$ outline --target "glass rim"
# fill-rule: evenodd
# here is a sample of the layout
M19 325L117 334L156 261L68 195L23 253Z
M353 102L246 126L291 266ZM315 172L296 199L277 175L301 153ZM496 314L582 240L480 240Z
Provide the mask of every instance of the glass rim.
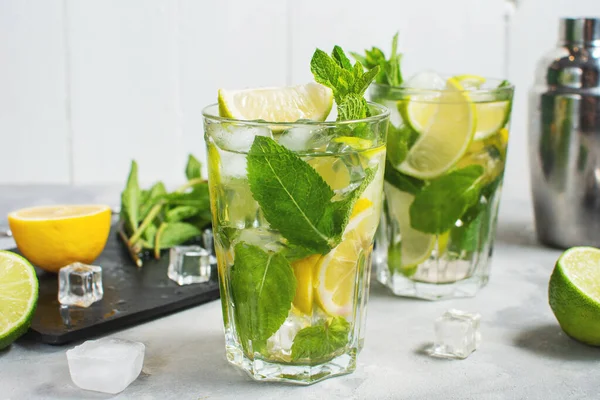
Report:
M223 117L210 111L218 108L218 103L214 103L204 107L202 110L202 116L206 119L217 121L221 123L227 123L242 124L247 126L278 127L297 127L306 126L329 127L334 127L364 123L377 123L383 121L390 116L390 110L385 106L371 101L367 101L369 108L377 110L377 114L361 119L338 121L322 121L306 120L291 122L278 122L262 120L247 120L225 117Z
M415 88L400 86L396 86L383 83L379 83L373 82L371 87L393 91L403 92L408 94L412 93L417 94L438 94L448 92L448 89L429 89ZM501 87L492 88L474 89L476 90L469 89L457 90L458 93L475 94L501 94L510 92L514 92L515 86L514 84L509 82L509 84ZM485 77L486 81L495 81L502 82L506 80L495 78L489 78Z

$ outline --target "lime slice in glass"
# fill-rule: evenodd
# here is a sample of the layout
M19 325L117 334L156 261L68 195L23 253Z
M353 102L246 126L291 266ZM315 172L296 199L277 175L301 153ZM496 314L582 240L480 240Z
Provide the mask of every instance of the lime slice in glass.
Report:
M11 252L0 250L0 349L5 348L27 331L33 317L37 302L38 296L38 281L34 269L30 263L22 257Z
M410 268L423 262L431 255L435 245L436 235L423 233L412 228L410 222L410 215L409 210L414 198L412 194L400 191L390 184L385 183L385 192L387 205L390 217L398 223L401 238L400 245L400 254L394 254L393 260L387 260L395 267L400 264L401 269ZM399 249L390 244L390 248L397 250Z
M303 119L318 121L324 121L330 113L333 102L333 94L331 89L315 82L304 85L289 87L258 88L239 90L230 90L220 89L218 94L219 112L220 116L244 120L264 120L270 122L293 122Z
M468 93L456 79L450 78L447 82L445 91L426 92L412 95L404 104L403 115L406 122L421 135L410 149L404 161L397 167L402 172L408 175L422 179L430 179L441 175L453 167L456 163L466 152L475 134L477 123L477 114L475 106L471 100Z
M483 140L493 135L505 126L508 121L511 105L509 100L497 100L493 94L485 93L472 93L471 98L475 104L477 116L477 125L474 140ZM473 75L461 75L454 77L466 90L479 90L486 81L484 77ZM502 82L500 88L507 82Z

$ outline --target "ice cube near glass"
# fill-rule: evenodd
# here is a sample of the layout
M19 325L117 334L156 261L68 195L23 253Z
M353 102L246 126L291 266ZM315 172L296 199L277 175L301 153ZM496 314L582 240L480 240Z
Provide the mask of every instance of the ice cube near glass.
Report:
M180 286L199 283L204 283L209 281L211 276L211 262L212 258L210 252L200 246L193 245L191 246L175 246L170 249L170 254L168 272L168 277Z
M67 265L59 270L59 281L58 300L62 305L84 307L86 308L103 298L102 273L102 268L99 266L89 265L78 262Z
M465 359L478 348L481 339L479 330L480 318L480 314L451 309L447 311L435 320L435 342L430 354L435 357L455 359Z
M119 393L129 386L139 375L142 369L144 359L145 347L143 343L113 338L104 338L97 340L89 340L71 349L66 352L71 378L74 384L83 389L113 394Z

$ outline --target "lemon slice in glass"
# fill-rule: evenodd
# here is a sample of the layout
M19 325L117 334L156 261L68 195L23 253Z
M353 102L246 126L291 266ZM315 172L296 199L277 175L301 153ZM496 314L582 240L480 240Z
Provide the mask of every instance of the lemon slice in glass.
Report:
M218 93L219 112L221 116L243 120L264 120L270 122L293 122L303 119L318 121L324 121L330 113L333 102L333 93L331 89L317 83L312 82L305 85L286 87L273 87L238 90L230 90L220 89Z
M475 105L458 80L450 78L447 82L445 91L427 92L412 95L404 104L403 114L407 123L420 134L416 142L411 148L406 158L398 167L400 171L408 175L422 179L430 179L441 175L453 167L456 163L466 152L476 131L477 123L477 114Z
M355 285L362 252L367 251L371 245L371 240L377 227L377 219L372 215L376 211L371 201L365 198L361 198L356 203L348 225L341 243L320 259L315 271L314 285L316 292L316 300L323 310L330 315L337 316L346 316L352 313L354 300Z

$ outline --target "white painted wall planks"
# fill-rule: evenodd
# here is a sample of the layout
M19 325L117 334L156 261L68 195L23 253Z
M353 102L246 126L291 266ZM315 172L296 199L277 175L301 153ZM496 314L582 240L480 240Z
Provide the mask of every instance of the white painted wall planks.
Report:
M1 0L0 5L0 136L3 150L0 159L0 183L59 183L90 184L123 182L132 157L140 163L141 180L145 183L161 179L173 185L183 180L183 168L188 152L205 158L201 109L216 99L217 88L303 83L311 79L307 61L315 47L330 49L336 42L346 49L361 50L374 44L387 50L393 33L400 30L400 47L405 56L403 66L406 75L426 68L448 73L464 72L496 77L509 77L517 86L506 184L518 184L528 191L525 124L527 108L525 100L537 59L554 45L559 16L600 15L599 0L519 0L514 14L505 0L373 0L367 3L356 0L251 1L221 0Z

